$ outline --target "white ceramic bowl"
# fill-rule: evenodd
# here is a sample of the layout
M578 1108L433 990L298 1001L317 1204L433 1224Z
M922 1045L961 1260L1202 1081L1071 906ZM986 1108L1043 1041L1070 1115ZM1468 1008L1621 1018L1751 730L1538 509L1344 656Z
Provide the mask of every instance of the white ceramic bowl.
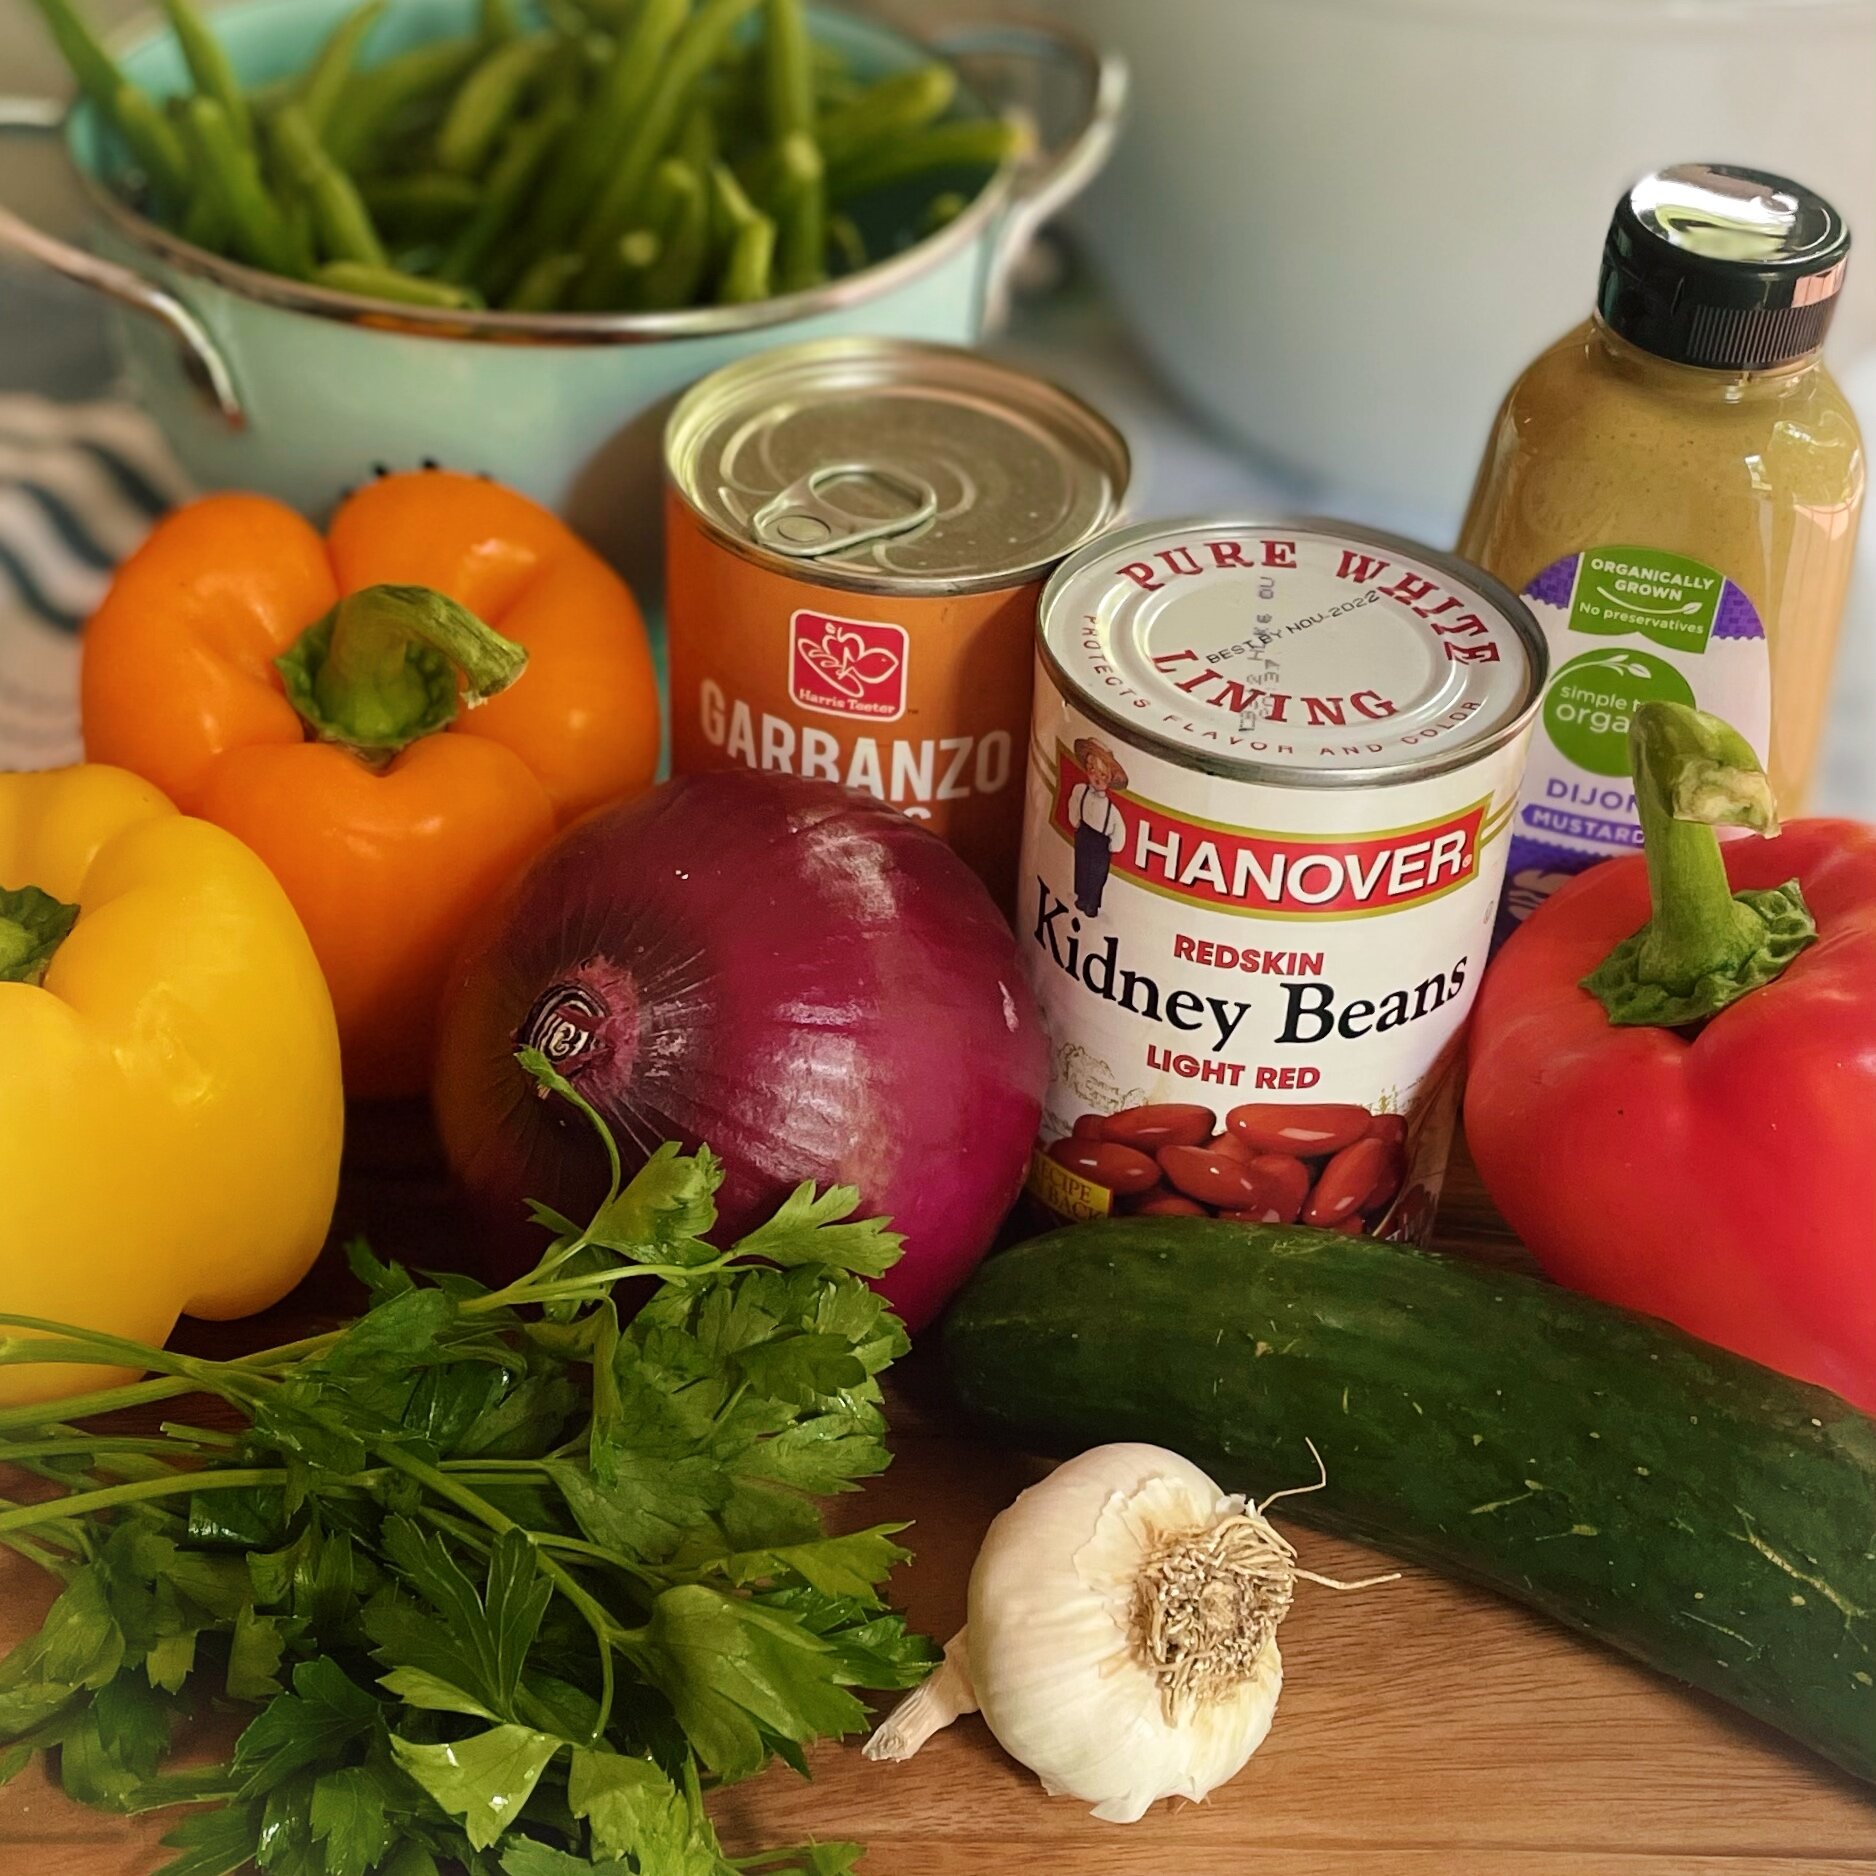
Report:
M1606 221L1622 188L1646 169L1691 159L1739 162L1790 174L1835 200L1861 240L1831 345L1841 367L1876 344L1876 0L1043 0L1054 13L1116 46L1133 65L1136 107L1112 164L1074 216L1155 361L1195 407L1285 465L1400 514L1456 523L1495 403L1527 358L1590 309Z

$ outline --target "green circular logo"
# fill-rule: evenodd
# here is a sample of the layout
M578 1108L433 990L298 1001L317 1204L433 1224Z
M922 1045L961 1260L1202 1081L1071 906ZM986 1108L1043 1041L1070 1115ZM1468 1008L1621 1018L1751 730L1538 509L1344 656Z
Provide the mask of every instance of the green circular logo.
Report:
M1545 696L1544 723L1552 741L1566 758L1593 774L1615 777L1629 773L1627 738L1633 712L1643 701L1662 700L1692 705L1695 697L1686 679L1674 665L1648 653L1623 646L1588 653L1563 666L1554 677Z

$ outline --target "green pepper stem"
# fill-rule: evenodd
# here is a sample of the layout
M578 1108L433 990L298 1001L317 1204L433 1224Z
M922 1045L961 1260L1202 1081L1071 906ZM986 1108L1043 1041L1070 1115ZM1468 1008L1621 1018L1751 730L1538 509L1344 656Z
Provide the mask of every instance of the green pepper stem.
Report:
M318 739L338 743L369 761L386 762L419 738L448 727L462 702L473 708L511 685L526 668L527 653L448 596L425 587L378 585L347 595L276 661L290 702Z
M31 885L13 889L0 888L0 981L39 986L54 955L79 918L79 907L61 902Z
M1648 924L1616 948L1582 984L1600 999L1615 1024L1675 1026L1701 1021L1776 977L1817 933L1796 881L1772 890L1732 892L1715 827L1739 825L1771 838L1781 830L1769 782L1746 739L1722 720L1682 704L1651 700L1636 710L1628 738L1653 911Z

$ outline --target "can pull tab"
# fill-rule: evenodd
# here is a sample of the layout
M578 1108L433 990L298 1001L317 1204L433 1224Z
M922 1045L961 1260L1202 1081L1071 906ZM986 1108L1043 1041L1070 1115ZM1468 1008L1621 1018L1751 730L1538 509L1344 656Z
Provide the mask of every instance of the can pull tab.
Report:
M931 520L937 514L938 496L928 484L909 474L867 463L823 465L774 496L754 514L750 526L757 542L773 551L800 559L818 559L874 541L902 537ZM837 481L860 481L889 492L909 505L906 512L882 517L861 515L844 508L822 491Z

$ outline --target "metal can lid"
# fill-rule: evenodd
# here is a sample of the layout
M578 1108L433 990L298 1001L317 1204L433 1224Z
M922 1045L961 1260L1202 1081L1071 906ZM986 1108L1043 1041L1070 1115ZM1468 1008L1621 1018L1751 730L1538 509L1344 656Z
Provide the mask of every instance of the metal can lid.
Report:
M876 592L944 594L1001 588L1034 579L1115 519L1130 475L1129 454L1120 434L1093 409L1057 386L956 347L897 340L831 338L771 350L723 368L690 389L672 413L665 444L667 473L674 489L711 529L740 551L817 583Z
M1060 568L1044 592L1038 627L1044 660L1077 708L1114 726L1133 746L1153 748L1181 765L1283 785L1349 785L1435 773L1470 762L1521 731L1536 710L1547 668L1545 640L1527 608L1503 586L1461 561L1395 537L1315 519L1260 521L1201 518L1123 528L1093 541Z

